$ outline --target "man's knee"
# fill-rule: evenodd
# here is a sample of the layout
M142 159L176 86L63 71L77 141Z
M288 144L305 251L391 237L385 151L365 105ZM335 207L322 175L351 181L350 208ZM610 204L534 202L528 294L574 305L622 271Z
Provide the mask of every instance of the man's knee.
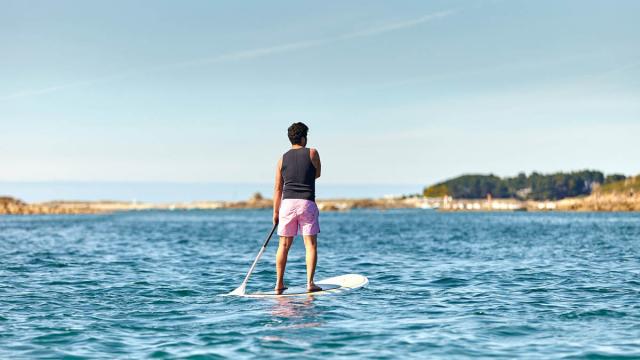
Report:
M309 247L310 246L314 248L317 246L317 236L313 235L311 236L304 236L304 239L305 247Z
M292 244L292 238L284 237L282 237L280 238L279 247L286 251L288 251L290 248Z

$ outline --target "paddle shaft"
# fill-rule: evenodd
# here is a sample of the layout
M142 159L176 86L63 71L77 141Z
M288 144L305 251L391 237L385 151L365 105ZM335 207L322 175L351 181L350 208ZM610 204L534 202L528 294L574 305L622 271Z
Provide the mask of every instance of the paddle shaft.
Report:
M262 247L250 268L241 286L241 287L245 287L248 282L248 281L258 262L265 250L271 238L277 227L278 223L275 223L272 228L264 243Z

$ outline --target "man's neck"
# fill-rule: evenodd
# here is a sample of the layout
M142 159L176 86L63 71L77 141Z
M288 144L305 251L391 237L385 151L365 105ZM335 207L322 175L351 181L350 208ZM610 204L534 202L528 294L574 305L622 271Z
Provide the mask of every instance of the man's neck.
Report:
M300 149L305 147L306 146L298 145L292 145L292 149Z

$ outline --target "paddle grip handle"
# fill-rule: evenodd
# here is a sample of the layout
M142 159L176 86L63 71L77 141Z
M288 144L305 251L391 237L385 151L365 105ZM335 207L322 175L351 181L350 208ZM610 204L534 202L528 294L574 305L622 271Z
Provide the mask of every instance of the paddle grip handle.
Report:
M263 248L266 248L270 240L278 225L278 222L276 222L273 226L263 245Z

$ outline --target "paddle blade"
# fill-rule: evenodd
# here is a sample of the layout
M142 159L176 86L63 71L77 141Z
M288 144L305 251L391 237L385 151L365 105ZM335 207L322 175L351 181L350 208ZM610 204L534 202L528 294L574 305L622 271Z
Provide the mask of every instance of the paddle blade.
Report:
M231 292L226 295L230 296L244 296L246 293L246 286L247 285L243 284Z

